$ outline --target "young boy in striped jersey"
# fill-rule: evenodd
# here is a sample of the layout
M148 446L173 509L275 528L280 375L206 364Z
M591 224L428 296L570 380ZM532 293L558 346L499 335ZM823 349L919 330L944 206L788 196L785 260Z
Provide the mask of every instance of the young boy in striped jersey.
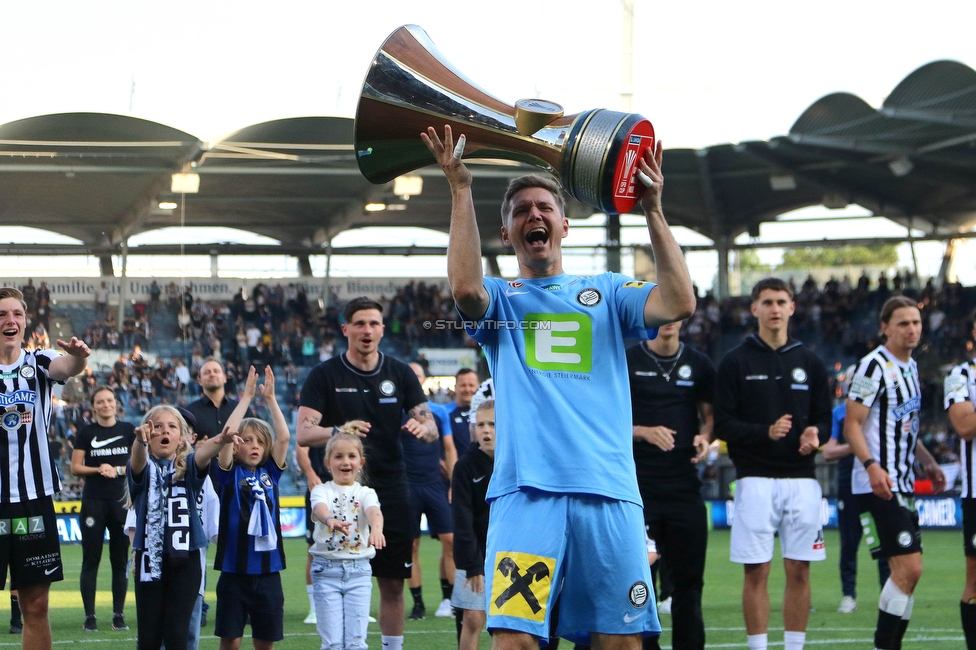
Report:
M254 647L258 650L269 650L283 638L283 596L280 573L285 567L285 557L281 535L278 482L285 468L290 434L287 423L275 397L273 372L268 365L260 392L265 399L272 417L274 435L268 424L259 419L243 417L257 390L257 372L250 368L241 400L226 423L228 429L239 432L240 442L222 449L218 458L217 479L221 510L215 569L222 571L217 586L215 635L221 637L220 650L236 650L240 644L246 622L249 616Z

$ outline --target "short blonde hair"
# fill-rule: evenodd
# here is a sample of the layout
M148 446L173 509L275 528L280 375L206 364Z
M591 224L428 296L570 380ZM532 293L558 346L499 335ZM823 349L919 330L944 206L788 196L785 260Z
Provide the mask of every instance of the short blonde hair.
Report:
M12 287L0 287L0 300L12 298L19 300L26 313L28 308L21 291Z
M274 440L270 426L263 420L256 418L244 418L239 428L239 434L242 438L246 433L253 433L259 440L265 444L265 451L260 464L263 465L267 462L271 455Z

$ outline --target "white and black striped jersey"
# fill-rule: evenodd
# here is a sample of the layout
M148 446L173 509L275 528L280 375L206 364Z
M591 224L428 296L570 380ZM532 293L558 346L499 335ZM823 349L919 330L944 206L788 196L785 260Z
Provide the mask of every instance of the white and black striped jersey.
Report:
M891 491L907 494L914 494L914 471L915 451L919 430L919 414L921 406L920 387L917 364L913 359L906 363L899 360L885 346L880 346L860 360L851 382L848 398L869 408L870 412L863 425L863 432L871 455L889 475L895 484ZM856 459L852 472L852 494L866 494L872 492L868 476L860 461Z
M951 405L968 401L976 406L976 363L969 361L954 367L946 377L944 383L944 406L947 411ZM976 462L976 440L961 440L960 451L962 484L961 497L966 498L976 498L976 489L974 485Z
M0 445L0 503L17 503L52 495L61 490L61 484L50 449L48 434L52 413L52 388L55 382L50 378L48 370L51 361L61 355L53 350L40 350L32 352L22 351L18 361L10 366L0 364L0 423L6 435L6 444Z

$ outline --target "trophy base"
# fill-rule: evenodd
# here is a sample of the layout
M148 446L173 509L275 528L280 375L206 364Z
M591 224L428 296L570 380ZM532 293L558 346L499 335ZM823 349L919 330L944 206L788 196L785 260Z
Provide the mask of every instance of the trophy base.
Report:
M560 175L567 191L574 197L607 213L623 214L633 209L637 202L638 190L635 178L638 162L646 149L655 147L654 128L647 119L637 114L596 109L580 114L575 121L567 139L568 145Z

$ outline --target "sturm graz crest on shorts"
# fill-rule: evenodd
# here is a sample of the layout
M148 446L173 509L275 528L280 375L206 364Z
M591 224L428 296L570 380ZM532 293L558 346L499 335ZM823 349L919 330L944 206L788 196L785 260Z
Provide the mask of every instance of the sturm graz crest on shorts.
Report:
M598 290L594 288L588 288L582 290L578 293L576 298L579 303L580 304L587 307L592 307L600 303L602 296Z
M907 531L901 531L897 537L897 541L899 545L905 548L911 546L912 542L912 535Z
M636 608L642 608L647 603L649 592L647 585L644 581L638 581L631 586L629 592L629 600L631 605Z

